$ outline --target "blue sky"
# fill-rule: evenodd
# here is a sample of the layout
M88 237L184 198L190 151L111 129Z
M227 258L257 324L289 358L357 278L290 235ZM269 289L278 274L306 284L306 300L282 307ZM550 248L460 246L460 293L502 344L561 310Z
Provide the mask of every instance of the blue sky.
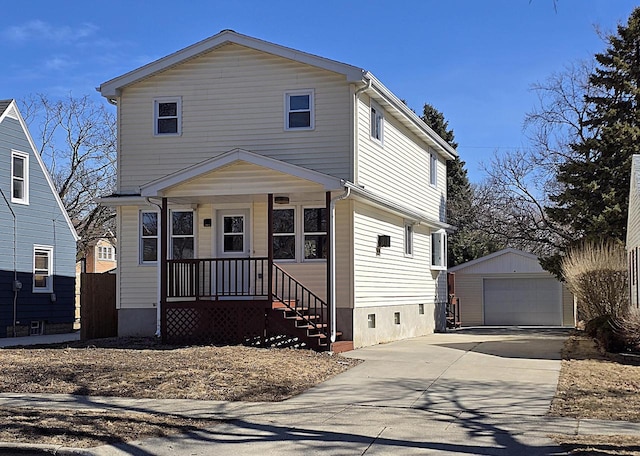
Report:
M293 1L192 0L181 2L161 0L114 0L99 2L88 0L33 0L2 5L0 18L0 57L3 63L0 75L0 98L23 98L33 93L45 93L54 98L71 92L75 97L89 94L100 100L95 88L101 83L226 29L361 67L371 72L419 114L427 101L444 113L455 133L460 156L466 163L472 182L480 182L483 177L481 163L489 160L494 151L526 147L527 142L522 130L524 115L535 105L536 97L530 90L531 84L544 80L570 62L591 58L606 47L594 29L613 32L620 21L624 23L638 2L627 0L556 0L555 9L553 0L384 0L354 1L349 0Z

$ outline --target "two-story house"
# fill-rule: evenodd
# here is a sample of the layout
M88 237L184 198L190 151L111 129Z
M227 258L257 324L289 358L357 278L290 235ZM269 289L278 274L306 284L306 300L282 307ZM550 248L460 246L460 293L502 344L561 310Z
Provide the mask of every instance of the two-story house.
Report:
M340 337L358 347L429 333L443 325L446 297L446 205L446 162L457 153L398 98L366 70L226 30L207 39L100 85L99 92L117 107L118 137L118 192L100 201L117 208L119 255L117 290L120 334L158 334L166 340L238 340L279 336L293 325L307 344L336 349Z
M75 262L77 235L34 144L24 120L19 111L15 100L0 100L0 337L4 337L71 332L73 326L74 314Z

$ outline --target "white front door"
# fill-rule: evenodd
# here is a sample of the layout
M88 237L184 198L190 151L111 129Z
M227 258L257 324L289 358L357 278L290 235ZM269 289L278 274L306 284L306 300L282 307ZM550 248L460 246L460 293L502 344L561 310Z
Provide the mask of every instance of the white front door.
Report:
M217 252L216 257L222 260L217 262L216 275L217 294L223 296L249 295L250 287L250 262L244 259L250 256L250 238L249 209L229 210L217 210L216 248Z

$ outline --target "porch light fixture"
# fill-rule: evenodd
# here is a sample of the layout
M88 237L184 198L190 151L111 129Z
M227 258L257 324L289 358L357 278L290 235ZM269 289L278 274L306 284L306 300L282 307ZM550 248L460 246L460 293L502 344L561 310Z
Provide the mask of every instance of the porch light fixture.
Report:
M290 200L288 196L275 196L274 199L275 204L279 204L283 205L285 204L289 204Z

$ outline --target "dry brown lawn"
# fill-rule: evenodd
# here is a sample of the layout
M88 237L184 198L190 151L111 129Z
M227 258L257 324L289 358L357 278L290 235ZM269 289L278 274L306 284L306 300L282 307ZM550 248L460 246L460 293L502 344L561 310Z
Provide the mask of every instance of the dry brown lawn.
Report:
M104 339L87 344L75 343L53 347L33 347L0 349L0 393L61 393L85 396L109 396L133 398L218 400L231 401L280 401L295 395L356 365L359 361L325 353L292 349L266 349L238 346L167 347L149 339ZM131 440L216 425L212 420L187 420L175 417L132 413L81 411L52 411L0 408L0 441L35 442L80 447Z
M565 344L561 371L557 391L551 407L551 414L557 416L611 420L619 420L640 422L640 357L606 353L599 349L594 340L578 333L571 336ZM576 455L640 455L640 436L578 436L554 435L555 440Z

